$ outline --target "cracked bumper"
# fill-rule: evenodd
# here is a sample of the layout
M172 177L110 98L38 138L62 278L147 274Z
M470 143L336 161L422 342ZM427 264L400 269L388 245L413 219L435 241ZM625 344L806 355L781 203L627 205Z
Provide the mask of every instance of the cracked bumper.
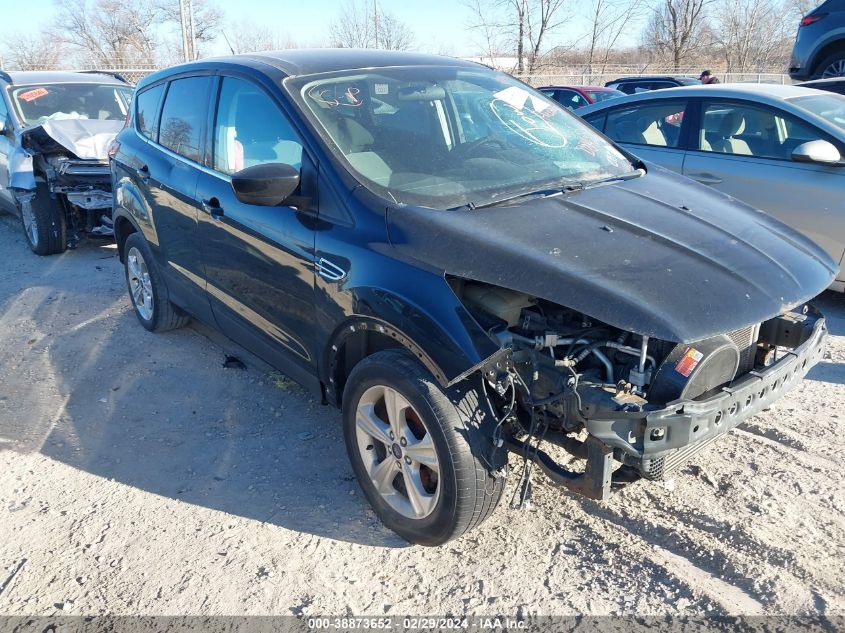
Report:
M741 423L769 406L800 381L813 366L822 358L827 330L824 318L818 315L812 328L804 341L786 353L774 364L760 371L752 371L722 389L721 393L701 401L676 401L659 410L620 414L621 417L609 420L589 420L586 425L589 433L619 452L617 458L634 467L646 478L658 479L666 472L684 463L693 455Z

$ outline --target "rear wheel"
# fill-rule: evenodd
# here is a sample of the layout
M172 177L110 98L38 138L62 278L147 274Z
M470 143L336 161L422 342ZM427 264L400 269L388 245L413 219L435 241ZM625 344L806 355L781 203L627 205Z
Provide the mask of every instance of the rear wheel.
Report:
M19 202L19 212L21 221L27 241L31 250L38 255L50 255L64 252L67 248L67 230L65 214L59 200L51 198L47 185L43 183L38 183L34 195L30 198Z
M845 76L845 51L841 51L831 55L826 58L819 64L817 73L819 78L826 78L841 77Z
M170 302L167 288L156 266L146 240L138 233L132 233L126 240L124 247L124 261L126 282L136 315L142 326L151 331L166 331L184 326L190 320Z
M370 356L355 367L347 380L343 401L344 431L348 455L363 491L375 511L388 527L410 542L426 545L438 545L457 537L479 525L492 513L504 491L503 467L507 461L504 450L495 448L491 439L495 423L492 413L480 404L477 388L468 381L444 391L440 388L431 374L408 352L396 350L386 350Z

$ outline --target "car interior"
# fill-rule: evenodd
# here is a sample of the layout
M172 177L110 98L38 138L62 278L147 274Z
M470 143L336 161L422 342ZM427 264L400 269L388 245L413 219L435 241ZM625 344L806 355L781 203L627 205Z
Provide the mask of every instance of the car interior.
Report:
M607 135L617 142L667 147L676 147L679 141L683 112L678 110L678 103L666 104L611 112L608 116L606 127Z
M711 105L705 109L699 137L700 149L720 153L768 158L789 159L793 150L802 143L819 138L818 134L805 125L777 115L774 111L753 107L721 105Z

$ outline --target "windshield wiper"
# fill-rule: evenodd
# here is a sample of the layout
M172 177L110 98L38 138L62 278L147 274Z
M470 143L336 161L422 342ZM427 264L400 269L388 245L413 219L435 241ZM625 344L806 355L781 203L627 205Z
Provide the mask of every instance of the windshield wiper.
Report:
M638 168L633 172L628 174L613 176L595 180L585 181L579 183L582 189L590 188L606 184L610 184L618 182L622 182L638 178L646 174L646 170L643 168Z
M625 181L640 177L646 173L645 169L639 168L632 173L589 181L571 181L559 186L522 193L485 203L479 204L470 202L447 210L471 210L495 207L524 198L543 198L580 191L599 185Z
M582 190L584 187L583 183L569 183L562 186L531 191L509 196L490 202L479 204L471 202L448 210L455 210L466 209L471 210L495 207L517 200L527 198L544 198L565 193Z

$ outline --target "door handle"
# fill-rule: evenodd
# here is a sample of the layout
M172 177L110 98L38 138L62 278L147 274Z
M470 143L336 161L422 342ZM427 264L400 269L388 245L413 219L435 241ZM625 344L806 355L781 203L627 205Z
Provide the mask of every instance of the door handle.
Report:
M201 205L204 212L208 213L213 219L218 219L224 215L224 209L220 206L219 201L215 196L209 199L204 199L201 201Z
M148 181L150 177L150 173L149 169L147 165L144 165L136 170L136 174L139 179L143 182Z
M703 184L713 185L722 183L723 179L710 173L705 172L699 173L689 174L690 177Z

